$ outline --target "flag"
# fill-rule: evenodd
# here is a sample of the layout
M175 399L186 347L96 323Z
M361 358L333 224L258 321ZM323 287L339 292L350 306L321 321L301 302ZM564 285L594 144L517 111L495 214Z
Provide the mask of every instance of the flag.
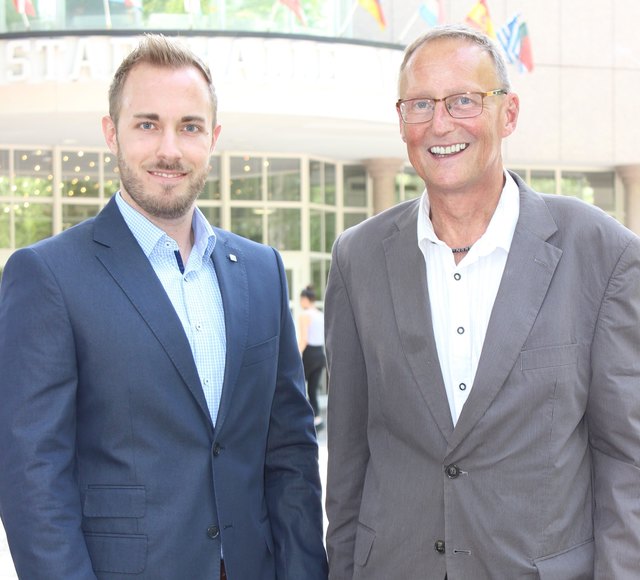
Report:
M433 27L439 24L444 24L446 20L443 3L443 0L424 0L419 7L419 12L421 17L429 26Z
M379 0L358 0L358 3L372 15L378 23L379 27L383 30L386 26L386 23Z
M482 31L490 37L495 39L496 35L494 27L490 17L489 10L485 0L479 0L470 10L465 19L466 23Z
M201 7L200 0L184 0L184 9L187 14L194 16L201 15Z
M301 5L300 0L279 0L279 2L290 9L295 15L299 23L303 26L307 25L306 21Z
M521 72L527 71L530 72L534 69L532 54L531 45L526 24L521 18L518 13L504 26L498 31L497 38L505 53L507 61L511 64L517 64Z
M17 13L31 17L35 17L36 13L35 8L31 0L13 0L14 6Z

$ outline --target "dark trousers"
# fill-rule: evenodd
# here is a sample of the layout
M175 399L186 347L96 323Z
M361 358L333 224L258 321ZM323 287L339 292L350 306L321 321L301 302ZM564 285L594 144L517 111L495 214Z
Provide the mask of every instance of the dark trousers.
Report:
M326 363L323 346L312 346L308 345L302 353L302 358L304 369L305 379L307 382L307 392L310 403L316 417L320 415L320 410L318 402L318 389Z

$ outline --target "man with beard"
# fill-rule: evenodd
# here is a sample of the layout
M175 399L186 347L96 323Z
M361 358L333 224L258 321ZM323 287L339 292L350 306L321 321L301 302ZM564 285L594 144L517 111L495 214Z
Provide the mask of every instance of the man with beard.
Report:
M312 410L306 400L302 368L290 313L283 265L277 251L212 227L194 204L206 180L210 157L221 128L216 122L216 97L208 67L184 47L161 36L150 35L121 63L109 91L109 114L101 123L108 146L118 159L122 188L97 217L14 254L8 262L0 290L0 447L0 510L19 577L32 579L192 579L273 580L277 578L325 579L327 574L322 537L321 494Z

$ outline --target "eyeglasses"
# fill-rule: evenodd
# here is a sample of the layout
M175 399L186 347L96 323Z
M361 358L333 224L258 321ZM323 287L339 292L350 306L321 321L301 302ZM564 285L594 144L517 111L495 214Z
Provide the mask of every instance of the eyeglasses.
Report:
M480 115L483 110L483 101L485 97L492 96L505 95L509 92L504 89L498 89L486 92L469 92L451 95L440 99L424 98L419 98L403 100L397 100L396 107L405 123L410 124L416 124L428 122L433 118L437 101L442 101L451 117L459 119L468 118L472 118Z

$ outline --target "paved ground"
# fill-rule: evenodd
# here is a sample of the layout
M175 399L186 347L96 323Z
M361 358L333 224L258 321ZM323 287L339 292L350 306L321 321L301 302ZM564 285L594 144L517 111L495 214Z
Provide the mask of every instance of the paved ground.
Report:
M0 580L17 580L18 577L15 571L7 544L4 529L0 524ZM320 466L323 483L323 491L326 478L326 462L327 458L326 437L326 429L321 429L318 434L320 446ZM326 517L325 519L325 531L326 529ZM324 496L323 498L323 506L324 504Z

